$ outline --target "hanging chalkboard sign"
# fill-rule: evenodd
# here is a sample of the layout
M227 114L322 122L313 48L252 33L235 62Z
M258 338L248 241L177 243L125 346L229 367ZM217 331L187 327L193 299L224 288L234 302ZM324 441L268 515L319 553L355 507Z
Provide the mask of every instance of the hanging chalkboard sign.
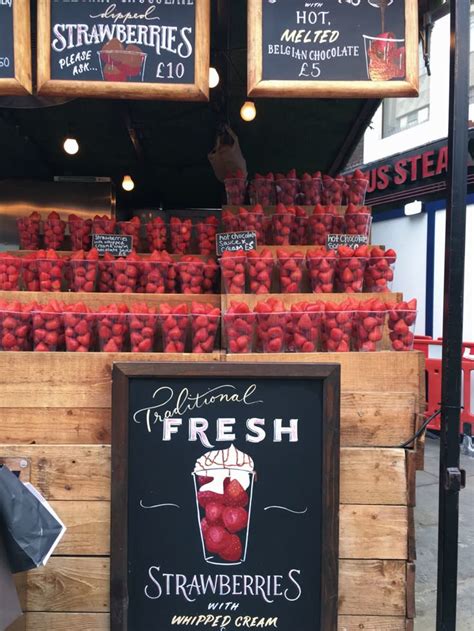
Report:
M248 0L249 19L248 78L248 91L251 96L328 97L351 97L417 96L418 92L418 1L413 0L322 0L316 3L305 0Z
M31 52L30 29L30 0L0 0L0 95L23 95L31 91Z
M115 363L113 370L111 586L111 631L170 631L183 628L206 629L271 628L304 631L333 630L337 628L340 366L332 364L232 364L202 363L159 363Z
M87 0L76 2L69 0L38 0L39 29L38 36L38 93L56 96L83 96L188 100L207 100L209 95L210 16L210 0L165 2L158 0L129 0L122 2Z

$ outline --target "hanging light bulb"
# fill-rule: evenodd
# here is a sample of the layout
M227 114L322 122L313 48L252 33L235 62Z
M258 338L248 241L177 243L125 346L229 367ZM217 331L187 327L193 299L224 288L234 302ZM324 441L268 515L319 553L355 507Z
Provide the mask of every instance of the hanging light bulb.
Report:
M241 108L240 113L241 117L244 121L249 122L253 121L256 117L256 107L253 101L246 101Z
M122 187L125 191L130 192L135 188L135 184L131 176L129 175L124 175L122 183Z
M63 146L65 152L70 155L75 155L78 153L79 149L79 144L76 138L72 137L69 137L65 139Z
M220 77L218 72L214 67L210 67L209 72L209 86L211 89L217 87L218 83L219 85Z

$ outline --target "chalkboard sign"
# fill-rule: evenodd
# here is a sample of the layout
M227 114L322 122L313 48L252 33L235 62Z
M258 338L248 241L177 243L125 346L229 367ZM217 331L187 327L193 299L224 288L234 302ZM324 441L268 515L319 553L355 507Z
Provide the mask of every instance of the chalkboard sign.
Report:
M128 363L113 365L111 631L171 631L184 628L233 630L245 627L250 619L256 628L275 628L281 631L319 631L337 629L337 594L339 479L339 365L292 364Z
M257 234L253 231L239 231L241 232L222 233L216 234L216 252L219 257L226 251L233 252L241 250L248 252L257 248Z
M369 241L368 237L366 235L352 234L328 234L327 237L327 248L336 250L340 245L348 246L354 248L363 245L367 245Z
M0 95L25 94L31 90L30 5L29 0L0 0Z
M323 97L414 96L418 94L418 0L322 0L316 3L305 0L249 0L249 41L248 62L249 94L253 96L318 96Z
M210 0L173 0L164 2L157 0L98 1L94 0L39 0L38 68L39 93L53 95L88 95L109 97L208 100L209 55L210 51L209 20Z
M127 256L129 254L133 251L133 237L126 235L96 234L92 234L92 247L98 250L99 255L103 256L106 252L114 256L119 257Z

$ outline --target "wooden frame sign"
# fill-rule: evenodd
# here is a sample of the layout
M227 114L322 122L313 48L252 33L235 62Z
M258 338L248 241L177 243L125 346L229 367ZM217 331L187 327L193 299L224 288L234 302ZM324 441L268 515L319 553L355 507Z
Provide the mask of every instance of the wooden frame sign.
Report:
M112 438L111 631L169 631L187 628L203 631L214 628L227 631L250 627L291 631L328 631L337 629L338 561L340 365L332 364L232 364L190 363L120 363L113 366Z
M38 91L39 95L80 97L85 96L118 98L205 101L209 99L210 26L210 0L146 0L107 1L85 0L76 3L69 0L38 0Z
M322 0L316 3L303 0L248 0L248 92L250 96L290 97L351 98L376 98L418 95L419 76L418 63L418 0Z
M0 0L0 95L24 95L32 92L31 65L30 5L30 0Z

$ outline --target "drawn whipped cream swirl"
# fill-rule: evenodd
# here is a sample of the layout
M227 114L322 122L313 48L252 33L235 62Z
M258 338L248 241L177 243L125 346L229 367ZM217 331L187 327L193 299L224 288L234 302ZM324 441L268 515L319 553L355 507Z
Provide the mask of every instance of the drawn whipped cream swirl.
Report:
M202 486L200 490L205 491L212 491L216 493L223 493L224 484L224 480L229 477L233 479L237 479L245 490L250 486L250 481L251 477L254 472L254 463L252 458L248 455L239 450L232 444L229 448L221 450L215 450L207 452L196 461L194 471L195 475L213 478L211 482Z

